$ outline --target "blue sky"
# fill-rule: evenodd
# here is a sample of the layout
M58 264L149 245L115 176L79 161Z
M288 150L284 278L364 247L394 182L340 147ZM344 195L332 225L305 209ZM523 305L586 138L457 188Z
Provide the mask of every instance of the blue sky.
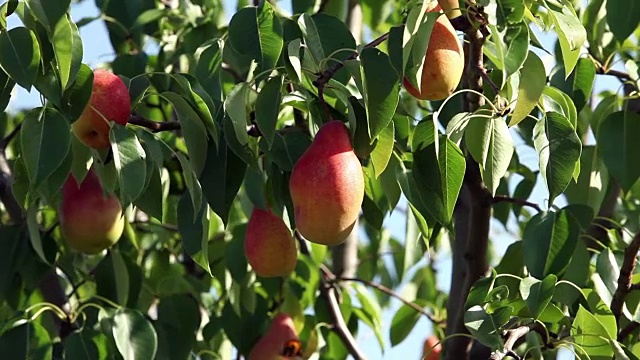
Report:
M398 301L392 301L392 307L383 313L383 335L386 339L387 349L383 355L373 332L362 326L357 338L358 342L362 347L371 360L382 359L419 359L424 339L431 333L432 326L424 317L420 320L411 334L407 337L405 341L393 348L389 348L388 334L391 321L400 304ZM93 67L102 62L112 61L114 54L110 46L105 26L102 21L94 21L80 30L83 41L84 51L83 62ZM35 88L29 93L17 86L9 106L9 111L15 111L21 108L40 106L40 98ZM507 246L515 240L503 227L500 223L493 221L491 237L494 241L496 255L502 255ZM449 254L444 254L436 264L438 271L438 287L447 292L450 285L450 259ZM74 21L98 15L98 11L92 0L87 0L78 5L73 5L71 14ZM521 160L533 170L538 169L537 160L537 155L534 150L524 146L517 136L514 136L517 151ZM387 226L394 236L400 239L404 239L405 226L405 216L400 212L394 212L386 221ZM530 200L546 207L547 192L543 182L540 178ZM605 77L599 76L595 84L596 91L604 89L618 89L619 83L611 77ZM552 49L556 37L552 34L546 34L536 31L539 38L547 49ZM227 17L234 13L236 1L225 0L225 5L228 9ZM7 19L9 27L20 26L18 16L12 16ZM553 64L553 60L550 56L544 57L543 53L539 52L543 57L548 71ZM284 9L290 9L290 1L278 1ZM151 53L155 52L157 47L151 43L146 50ZM565 201L561 198L554 203L560 206L564 205ZM510 186L515 188L515 183ZM398 291L402 293L402 287Z

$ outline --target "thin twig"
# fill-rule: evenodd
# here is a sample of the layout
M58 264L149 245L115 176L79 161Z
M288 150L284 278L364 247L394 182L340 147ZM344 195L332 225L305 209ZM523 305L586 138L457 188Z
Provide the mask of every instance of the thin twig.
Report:
M178 130L181 128L181 124L179 122L173 121L160 122L147 119L139 115L135 114L131 114L127 123L147 128L148 129L155 133L163 131L169 131Z
M507 330L502 334L505 339L503 349L501 350L494 351L489 358L491 360L499 360L504 359L507 355L515 359L520 360L521 358L513 350L517 342L527 334L532 331L538 332L542 337L545 344L549 341L546 338L546 333L539 323L532 323L527 325L521 326L513 329Z
M22 123L20 123L14 127L14 129L1 140L0 141L0 151L4 151L10 142L16 137L20 130L22 125Z
M537 204L523 199L513 198L503 195L495 195L492 202L495 204L498 203L502 202L506 202L518 205L524 206L528 206L533 208L540 212L542 211L541 207Z
M629 291L640 290L640 283L636 283L638 284L632 284L630 288L629 287Z
M336 279L332 272L323 264L320 265L321 279L320 291L322 297L326 300L329 312L333 322L333 326L332 330L339 336L353 358L357 360L365 360L366 356L358 346L355 339L349 330L342 314L339 306L334 283ZM301 253L305 255L309 256L310 252L305 240L297 230L293 233L298 241Z
M353 278L341 277L336 279L336 281L341 282L358 282L373 288L382 292L390 296L395 298L414 310L428 318L432 322L438 324L443 323L445 320L440 320L436 318L431 314L426 311L420 306L417 304L405 299L393 290L388 288L383 285L379 284L366 280L358 278Z
M483 79L492 89L495 95L499 95L500 89L493 81L489 76L487 70L482 66L476 66L476 70L480 73Z
M613 69L607 69L602 66L598 66L597 68L596 66L596 73L599 74L604 75L608 75L616 77L620 80L624 82L625 81L632 80L629 74L625 72Z
M640 323L636 322L637 321L633 321L628 324L622 329L620 331L617 337L618 342L619 341L623 341L626 337L632 333L639 327L640 327Z
M631 242L625 250L623 261L618 279L618 286L611 302L611 310L618 324L619 325L625 298L631 288L632 282L632 277L636 264L638 251L640 251L640 232L634 236Z

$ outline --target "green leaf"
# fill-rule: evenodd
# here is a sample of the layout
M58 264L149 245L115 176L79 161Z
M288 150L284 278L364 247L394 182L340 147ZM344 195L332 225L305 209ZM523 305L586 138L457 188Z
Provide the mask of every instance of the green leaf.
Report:
M390 333L389 335L392 347L402 342L412 331L418 320L421 318L422 314L408 306L403 304L394 315L390 327Z
M31 11L39 22L50 32L52 31L57 23L65 14L69 9L71 0L61 0L57 1L41 0L26 0L26 3Z
M531 277L524 278L520 283L519 290L520 290L520 294L525 301L534 318L538 319L538 317L543 313L553 296L557 278L554 274L549 274L541 281L535 278Z
M576 109L576 112L580 112L588 102L590 98L595 79L596 69L592 60L585 58L580 58L573 72L567 77L565 74L564 67L560 67L557 72L554 73L551 79L551 84L570 96L571 100Z
M523 252L524 262L531 275L536 278L543 278L550 274L561 276L567 268L569 264L567 260L571 257L578 241L581 230L578 222L565 208L557 212L542 212L537 214L529 220L524 229L523 238Z
M424 62L433 27L434 27L439 16L446 16L436 12L426 12L429 2L423 1L421 6L415 6L410 10L406 21L402 38L396 37L396 39L402 41L402 61L405 77L417 90L421 91L421 79L424 66ZM397 59L392 62L397 64Z
M239 143L244 146L248 143L247 124L248 114L246 106L248 96L250 89L247 83L240 83L235 85L224 101L225 110L232 122L234 132Z
M207 130L203 122L200 117L186 100L181 96L172 92L165 92L161 95L172 103L177 114L188 151L189 155L189 159L192 169L198 177L203 170L206 159L205 155L207 151Z
M530 51L520 71L520 80L519 84L517 102L510 121L509 126L513 126L521 122L534 108L538 102L542 94L546 84L546 73L543 62L540 59L534 52Z
M580 159L580 174L576 182L570 182L564 194L570 204L583 204L592 208L594 213L598 213L602 202L606 194L606 190L609 182L609 176L608 171L603 162L596 146L590 145L583 147Z
M444 224L450 224L454 207L460 191L466 166L464 156L458 146L445 136L441 136L437 151L434 143L423 149L414 151L413 176L417 184L416 190L420 193L431 215Z
M534 144L539 156L540 171L546 183L550 194L549 203L553 203L553 200L564 191L574 175L576 164L580 159L582 143L576 132L575 128L571 124L568 119L561 114L556 112L548 112L545 117L537 122L534 128Z
M598 130L598 146L600 150L602 158L610 174L618 181L625 192L629 190L640 177L640 163L637 162L640 157L640 143L637 141L640 134L640 115L633 112L621 112L613 112L602 121Z
M623 42L638 28L640 21L640 3L635 1L615 0L608 0L606 3L606 16L607 22L611 31L621 44Z
M19 85L29 91L34 83L37 77L40 60L40 47L34 33L24 27L17 27L5 32L0 32L0 67Z
M366 110L369 129L369 134L372 138L376 138L388 125L391 121L399 100L399 77L386 54L375 48L365 48L360 55L362 65L363 79L365 91L363 95Z
M84 110L90 99L93 85L93 72L90 67L84 64L81 64L74 81L63 94L63 98L61 102L63 113L70 122L77 120Z
M465 130L465 139L468 150L479 164L482 172L482 176L484 183L494 196L502 178L505 174L508 168L515 150L514 143L505 120L501 117L494 117L489 118L483 117L478 117L470 121Z
M124 360L154 360L157 349L157 335L153 327L143 314L136 310L121 308L116 311L112 319L113 323L112 330L116 345Z
M504 37L505 41L508 45L504 57L504 75L505 79L511 75L516 73L523 65L528 57L529 39L529 30L528 26L524 24L521 24L516 26L509 26L506 31Z
M0 111L4 111L8 105L11 99L11 94L16 83L14 80L9 77L9 75L0 68Z
M519 23L523 20L525 11L525 4L523 0L498 0L497 5L498 23L502 23L506 20L507 24L515 24Z
M386 128L380 133L376 142L374 150L370 153L372 164L374 169L375 177L378 178L386 169L393 152L394 144L394 123L390 122Z
M121 253L115 249L108 252L108 253L97 266L94 272L96 286L98 295L102 296L122 306L126 306L130 296L130 276L124 259Z
M254 60L259 66L257 70L259 73L273 69L276 65L283 47L283 33L282 26L271 5L267 2L261 2L260 7L247 7L243 8L234 14L229 23L229 28L228 33L230 46L240 54Z
M554 24L558 37L563 57L564 66L566 70L567 75L571 73L576 65L580 54L580 50L586 39L586 30L578 18L569 0L561 0L562 6L558 10L550 8L545 1L550 17Z
M571 328L571 335L577 345L586 350L590 359L598 360L611 359L613 355L613 350L609 344L608 338L610 338L606 329L591 312L580 305Z
M110 138L113 160L118 177L118 181L120 189L120 199L124 204L128 204L135 200L144 190L146 182L147 171L146 166L146 154L135 133L131 130L123 126L114 123L110 131Z
M11 328L3 332L0 338L0 353L4 356L10 359L52 359L52 341L46 329L37 322L28 322L22 320Z
M211 275L211 270L209 262L208 249L209 231L208 233L210 219L209 212L209 208L203 198L198 212L194 214L194 209L191 205L192 200L186 191L179 200L177 209L178 219L178 228L182 237L182 243L185 250L190 257L207 272Z
M192 202L193 208L192 212L195 220L195 217L198 213L201 207L202 201L202 194L203 196L201 185L193 171L189 163L186 158L182 153L178 152L176 155L181 165L189 196Z
M167 186L163 186L160 170L156 167L147 167L147 171L151 173L149 181L144 191L133 203L137 207L144 212L160 221L163 220L164 209L163 204L166 200L168 194L168 182L164 182ZM166 169L164 173L166 174Z
M500 307L490 314L480 306L476 305L467 310L464 315L464 319L465 325L472 335L481 343L491 348L497 348L502 346L501 327L507 323L513 311L512 306Z
M230 210L234 200L242 184L248 166L228 147L224 138L222 138L217 148L214 146L210 146L208 152L204 170L201 176L200 181L204 195L211 208L222 220L224 224L228 224Z
M255 108L255 120L258 127L268 144L270 150L274 140L282 96L281 92L284 81L284 77L280 76L272 78L266 82L257 97Z
M15 275L18 271L28 250L29 243L25 236L21 226L0 226L0 246L3 250L0 254L0 300L4 301L6 296L11 292L8 291L12 283Z
M27 210L27 227L29 235L30 244L40 259L42 261L46 264L51 265L55 260L55 253L52 259L48 259L45 253L40 232L38 221L37 223L38 209L36 206L32 205Z
M70 128L68 123L64 117L57 111L52 108L37 108L30 111L25 117L20 134L22 156L26 167L30 182L34 188L38 187L47 178L61 165L70 149Z
M72 333L64 341L64 353L65 359L92 360L107 357L106 341L101 341L99 337L92 334L93 331L85 328L81 331ZM104 340L104 336L101 337Z
M83 54L83 47L81 38L76 24L71 20L69 16L65 15L58 22L55 26L51 40L57 64L57 68L61 87L65 89L72 84L81 65Z
M384 349L384 341L382 335L382 311L377 301L377 299L372 296L365 287L358 284L354 284L354 288L356 292L356 296L362 307L362 311L365 316L363 317L365 322L367 322L374 332L382 349Z

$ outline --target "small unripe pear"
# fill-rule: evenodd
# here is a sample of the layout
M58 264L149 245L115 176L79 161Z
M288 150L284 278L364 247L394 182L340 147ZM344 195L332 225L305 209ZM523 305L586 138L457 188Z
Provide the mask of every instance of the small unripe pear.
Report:
M446 16L440 15L434 25L428 45L421 77L421 87L420 92L409 82L407 78L403 78L403 84L407 91L417 98L423 100L441 100L446 98L454 92L460 82L464 68L464 54L462 45L457 36L455 30ZM427 12L439 12L443 9L434 2L427 10Z
M292 233L282 219L269 210L265 210L255 207L254 208L250 217L245 236L245 254L249 263L257 274L263 277L274 277L285 276L292 272L295 268L297 260L297 249Z
M62 190L62 197L59 218L61 230L64 238L73 250L89 255L96 254L110 247L117 242L123 233L124 223L121 204L115 195L105 196L98 177L91 168L79 186L72 174L68 176Z
M94 73L92 92L89 102L84 109L80 116L72 125L72 131L79 140L87 146L93 148L107 148L110 146L109 137L110 126L108 122L112 121L122 125L126 125L128 121L131 109L130 97L126 86L122 80L116 75L111 72L105 70L97 69Z
M350 233L359 215L364 195L364 177L361 165L353 149L349 132L346 126L340 121L330 121L322 126L317 133L312 143L299 159L295 165L290 178L290 190L297 230L309 241L326 245L336 245L342 243Z
M252 349L247 360L293 360L302 359L301 355L302 353L299 340L292 318L288 314L280 313L273 320L268 330L258 341Z

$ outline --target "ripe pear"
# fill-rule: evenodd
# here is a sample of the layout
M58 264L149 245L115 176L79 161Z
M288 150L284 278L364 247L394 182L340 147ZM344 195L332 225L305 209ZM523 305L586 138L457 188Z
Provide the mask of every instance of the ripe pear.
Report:
M437 0L441 8L442 8L449 19L453 19L454 18L462 15L462 13L460 9L460 4L458 0Z
M421 79L421 88L420 92L409 82L407 78L403 78L403 84L407 91L417 98L423 100L428 100L432 101L445 99L455 91L461 79L464 68L464 54L462 45L457 36L455 30L446 16L441 15L438 18L432 30L426 53ZM426 12L439 12L443 9L437 3L433 3Z
M442 346L438 339L432 335L425 340L423 348L423 354L420 360L440 360L440 355L442 351Z
M297 230L309 241L326 245L337 245L343 242L350 233L359 215L364 195L364 177L361 165L354 151L347 127L340 121L333 120L323 125L317 133L312 143L299 159L295 165L290 178L290 190Z
M248 356L248 360L293 360L302 359L301 355L302 353L299 340L292 318L288 314L280 313L273 320L268 330L256 343Z
M285 276L292 272L295 268L297 260L297 250L295 241L290 230L281 218L276 215L270 210L264 210L254 206L251 214L245 236L245 254L249 263L257 274L263 277L274 277Z
M70 174L62 188L62 197L59 217L61 230L63 235L70 247L79 252L90 255L96 254L110 247L117 242L123 233L124 223L121 204L115 195L105 196L98 177L91 168L79 186L74 177Z
M111 72L105 70L97 69L94 73L92 92L90 99L80 116L72 125L72 131L79 140L87 146L95 149L106 148L110 147L109 136L110 124L107 122L112 121L122 125L126 125L129 118L131 107L130 99L127 87L119 77Z

